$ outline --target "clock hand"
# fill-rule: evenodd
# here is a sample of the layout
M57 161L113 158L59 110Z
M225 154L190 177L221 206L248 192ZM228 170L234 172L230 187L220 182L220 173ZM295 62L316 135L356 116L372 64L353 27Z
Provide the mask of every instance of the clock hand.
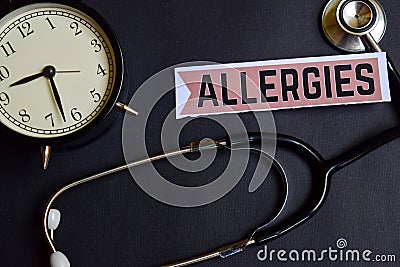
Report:
M53 95L64 122L66 122L65 114L64 113L60 96L57 89L56 85L54 81L54 77L56 74L56 69L52 66L46 66L43 70L43 76L44 76L49 79Z
M66 120L62 105L60 96L59 94L52 75L49 78L53 94L53 95L55 99L59 110L61 114L64 121L65 123L66 121Z
M41 77L46 76L45 71L47 67L40 73L39 73L26 77L23 78L9 85L9 87L11 87L27 83L37 79ZM56 73L78 73L81 71L79 70L68 70L64 71L56 71Z
M81 71L79 70L67 70L63 71L56 71L56 73L78 73Z
M21 79L9 85L9 87L11 87L27 83L34 80L39 78L45 75L44 74L43 72L41 73L35 74Z

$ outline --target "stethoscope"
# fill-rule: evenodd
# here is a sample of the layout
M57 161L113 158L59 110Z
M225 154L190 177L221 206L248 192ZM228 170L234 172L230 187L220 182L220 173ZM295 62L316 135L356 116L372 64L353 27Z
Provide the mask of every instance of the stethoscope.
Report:
M387 20L383 8L377 0L330 0L326 5L322 13L322 18L321 23L324 34L329 41L338 49L349 52L361 52L365 51L376 52L384 52L378 43L383 37L386 30ZM388 54L387 59L389 72L388 73L391 87L396 87L400 88L400 76Z
M243 149L240 145L247 142L251 144L250 151L259 153L262 157L271 161L273 169L277 172L283 183L282 199L279 208L268 222L254 230L248 238L226 246L206 254L166 266L175 267L189 265L215 258L225 258L243 251L248 247L262 244L280 237L301 225L314 216L322 206L328 196L332 175L341 169L400 136L400 124L375 136L335 158L327 160L310 145L294 137L282 134L277 135L256 133L249 133L247 138L242 140L232 140L228 137L224 139L204 144L200 142L195 142L188 146L175 151L152 156L84 178L63 187L51 196L44 211L43 218L43 230L51 252L50 263L51 267L66 267L71 266L66 256L56 248L54 240L54 232L59 225L61 213L57 210L52 208L53 203L65 192L86 183L94 181L120 171L174 156L197 152L202 149ZM358 52L366 50L376 52L382 51L377 42L382 38L386 28L386 17L382 7L376 0L330 0L326 5L322 14L322 28L328 40L339 49L351 52ZM271 225L280 215L285 206L288 194L288 187L287 178L283 168L279 162L266 153L253 147L276 137L278 146L286 147L303 157L308 164L312 171L313 181L318 181L314 185L316 193L302 209L286 221L275 225ZM388 58L389 77L391 88L400 89L400 77L390 59Z

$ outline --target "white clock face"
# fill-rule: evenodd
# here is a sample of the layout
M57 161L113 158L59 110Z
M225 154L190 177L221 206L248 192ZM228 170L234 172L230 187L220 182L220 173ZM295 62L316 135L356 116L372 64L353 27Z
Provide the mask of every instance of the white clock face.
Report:
M0 20L0 122L15 131L27 136L39 138L51 138L63 136L74 132L86 126L98 116L110 98L118 74L114 51L107 36L98 24L87 15L71 7L63 5L46 3L28 5L12 12Z

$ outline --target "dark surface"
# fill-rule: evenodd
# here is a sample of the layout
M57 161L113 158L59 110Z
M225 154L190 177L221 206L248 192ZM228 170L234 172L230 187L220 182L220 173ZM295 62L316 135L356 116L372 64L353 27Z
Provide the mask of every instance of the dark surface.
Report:
M123 51L127 70L125 86L131 95L151 75L174 64L197 60L209 60L223 63L340 54L327 43L320 32L318 23L319 15L325 1L308 0L264 1L100 1L84 0L107 19L117 34ZM56 204L63 214L62 222L56 236L58 248L67 254L73 266L156 266L199 254L247 237L253 228L262 223L275 192L268 182L252 195L247 192L249 180L245 177L235 189L222 199L204 207L186 209L167 206L151 198L138 187L126 171L101 181L82 187L63 196ZM121 141L122 115L109 131L92 142L78 149L53 152L49 170L40 170L39 147L15 142L2 136L0 206L2 213L0 225L1 266L48 266L48 254L41 228L42 209L49 195L63 184L124 162ZM400 201L398 192L400 169L398 162L400 141L396 140L334 175L330 196L317 216L298 229L268 244L269 248L291 250L336 248L336 240L346 238L349 248L362 250L369 249L376 254L396 254L398 262L400 245L398 228ZM336 156L348 147L398 123L398 113L393 103L317 108L274 112L278 131L296 136L310 143L326 157ZM258 262L256 255L259 248L254 248L225 260L210 261L199 266L365 266L363 262L335 262L301 263ZM278 152L282 165L287 165L293 191L289 199L289 210L295 209L306 196L301 189L309 187L308 172L300 160L294 161L291 154ZM400 65L400 53L398 49L400 17L400 2L395 0L382 0L388 19L388 30L381 44L390 54L395 64ZM212 122L200 119L187 126L181 136L182 144L209 135L223 137L223 131ZM150 122L156 129L163 121L163 114L167 114L174 104L173 96L164 98L155 110L161 114ZM170 171L169 175L178 181L187 179L186 174ZM150 151L159 152L159 142L147 144ZM371 263L366 266L396 266L398 263ZM193 173L190 178L197 182L207 178ZM249 113L242 116L252 129ZM165 164L161 161L158 166L161 170Z

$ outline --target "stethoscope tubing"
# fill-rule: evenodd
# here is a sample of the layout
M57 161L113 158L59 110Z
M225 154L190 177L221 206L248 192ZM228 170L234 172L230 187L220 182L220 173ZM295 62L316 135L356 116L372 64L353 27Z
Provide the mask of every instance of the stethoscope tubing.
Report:
M200 142L193 142L190 146L184 147L178 150L155 155L96 174L73 182L61 188L51 196L46 205L43 216L43 228L48 245L52 252L56 252L57 250L49 232L48 225L48 214L53 204L62 194L71 189L121 171L159 160L198 151L201 149L212 149L219 148L234 149L234 147L247 142L251 144L261 144L262 141L271 141L276 137L277 144L295 151L305 157L307 161L317 174L317 178L321 184L318 196L314 196L315 200L314 204L308 206L306 212L301 211L297 217L291 219L288 223L265 229L264 228L277 218L281 213L287 201L288 189L286 174L284 172L284 168L273 158L268 153L258 150L261 155L272 158L273 164L278 171L281 177L284 177L284 199L283 204L271 221L255 230L249 239L240 242L241 246L238 252L242 251L245 247L252 245L260 245L264 243L275 239L298 227L313 217L322 206L328 195L332 175L337 171L368 154L374 150L395 139L400 136L400 125L391 128L371 138L345 153L331 160L327 160L313 147L300 139L284 134L260 133L248 133L248 139L230 141L229 137L201 147ZM231 255L227 252L232 252L232 247L228 246L226 251L219 251L216 255Z

